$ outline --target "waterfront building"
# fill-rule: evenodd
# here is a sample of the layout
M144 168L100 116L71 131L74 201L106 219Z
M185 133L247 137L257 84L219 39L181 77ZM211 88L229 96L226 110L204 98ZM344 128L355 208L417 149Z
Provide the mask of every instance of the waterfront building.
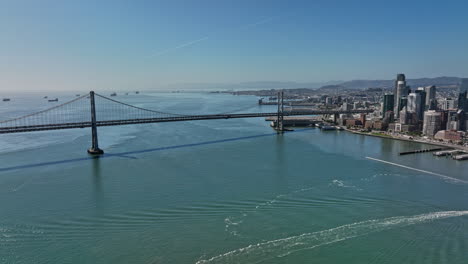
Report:
M424 115L423 128L422 133L427 136L432 137L440 130L441 130L441 113L433 110L429 110L424 113Z
M393 123L394 121L394 115L393 111L387 111L386 113L385 111L384 117L382 121L385 124Z
M425 101L425 110L436 110L437 105L436 96L436 86L432 85L434 86L429 86L425 87L426 96Z
M451 110L453 111L448 111L447 118L447 122L446 129L449 130L456 130L454 131L462 130L463 122L464 117L463 119L464 114L462 110Z
M441 130L436 133L434 137L436 139L438 139L446 141L451 141L455 143L457 143L462 142L464 137L465 137L465 133L461 131L447 130Z
M389 111L394 111L394 97L396 97L392 94L385 94L383 98L382 115L385 116L385 113Z
M417 125L419 120L416 113L414 112L410 112L406 106L404 109L400 111L400 116L399 120L402 125Z
M360 113L360 118L359 119L364 127L366 123L366 114L362 113L361 115Z

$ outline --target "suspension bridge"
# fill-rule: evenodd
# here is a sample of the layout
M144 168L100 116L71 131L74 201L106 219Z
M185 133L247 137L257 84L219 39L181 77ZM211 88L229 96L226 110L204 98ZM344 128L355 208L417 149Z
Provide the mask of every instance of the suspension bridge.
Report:
M277 120L275 129L280 133L284 130L282 121L284 116L314 115L334 115L345 114L368 113L373 110L314 110L302 111L284 110L283 96L283 92L278 93L278 108L276 112L230 113L224 113L197 115L177 114L159 111L140 107L132 105L109 98L91 91L89 93L62 104L37 112L16 118L0 121L0 134L53 130L84 128L91 127L92 145L88 150L88 153L97 155L105 153L99 148L98 141L97 127L104 126L112 126L151 123L186 121L245 118L271 117L276 116Z

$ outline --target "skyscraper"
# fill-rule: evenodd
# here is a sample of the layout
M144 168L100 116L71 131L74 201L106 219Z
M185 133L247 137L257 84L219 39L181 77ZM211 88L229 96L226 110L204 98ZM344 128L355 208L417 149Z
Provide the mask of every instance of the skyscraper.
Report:
M462 110L461 114L460 115L460 121L461 125L460 126L460 130L467 130L468 132L468 78L463 78L459 87L459 88L458 109Z
M407 111L410 113L415 113L419 120L422 116L422 107L421 109L422 103L422 98L421 93L410 93L408 96L407 107Z
M427 86L426 88L425 86L426 95L425 106L425 110L435 110L437 106L436 97L436 86Z
M426 104L425 104L427 96L426 89L423 87L419 87L415 92L415 93L420 95L420 102L418 110L416 111L418 116L419 121L420 120L423 120L424 111L426 110Z
M399 117L399 113L402 108L401 104L401 100L402 98L407 96L409 92L409 88L406 84L405 74L399 74L397 75L397 79L395 82L395 87L394 91L395 99L394 97L395 102L394 111L398 118Z
M441 114L442 113L431 110L424 113L423 134L432 137L441 129L442 122L441 118Z
M385 94L383 100L382 112L382 116L385 116L385 113L389 111L394 111L394 95L392 94Z
M461 81L459 88L458 107L458 108L463 110L466 112L468 112L468 78L463 78Z

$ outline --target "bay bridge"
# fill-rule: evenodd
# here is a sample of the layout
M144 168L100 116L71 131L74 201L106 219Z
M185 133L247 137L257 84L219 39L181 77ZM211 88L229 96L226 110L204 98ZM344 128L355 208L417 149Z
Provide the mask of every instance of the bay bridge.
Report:
M318 115L334 115L335 119L340 114L370 113L372 110L306 110L296 111L292 110L284 111L283 91L278 94L277 112L228 113L206 114L201 115L191 114L177 114L154 110L132 105L109 98L91 91L89 93L62 104L37 112L26 115L16 118L0 121L0 134L55 130L85 128L91 128L92 146L88 150L89 154L97 155L105 153L99 148L98 141L97 127L104 126L113 126L152 123L205 120L246 118L271 117L277 117L275 128L279 133L284 131L283 122L283 116Z

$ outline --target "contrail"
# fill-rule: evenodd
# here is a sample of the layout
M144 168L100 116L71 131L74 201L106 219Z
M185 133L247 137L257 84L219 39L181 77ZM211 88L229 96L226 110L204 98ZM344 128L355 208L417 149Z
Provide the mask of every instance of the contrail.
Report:
M164 50L153 54L147 57L150 58L151 58L163 55L169 52L186 47L205 40L209 38L207 35L206 37L205 37L187 42L179 45L175 47Z
M395 163L370 157L366 157L366 159L368 159L380 162L391 165L403 168L420 172L433 175L438 176L442 178L456 182L468 184L468 181L466 181L451 177L437 173L423 170L407 166Z
M190 46L208 39L209 37L210 36L206 36L201 38L189 41L185 43L183 43L175 47L170 48L157 52L154 53L147 57L148 58L152 58L160 56L176 50ZM264 19L263 19L256 22L239 27L238 29L249 28L257 26L263 24L267 23L274 19L276 17L269 17Z
M254 23L249 24L242 27L240 28L248 28L263 24L267 23L273 20L276 17L269 17L264 19L263 19Z

